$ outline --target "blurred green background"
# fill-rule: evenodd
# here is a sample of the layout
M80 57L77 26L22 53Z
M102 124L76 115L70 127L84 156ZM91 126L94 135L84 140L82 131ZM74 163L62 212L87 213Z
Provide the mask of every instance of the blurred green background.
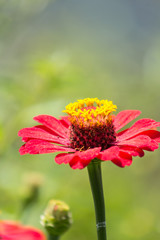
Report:
M83 0L79 1L73 0L0 0L0 157L0 210L2 219L20 219L24 223L33 225L41 229L39 221L41 215L49 199L53 198L63 200L70 205L74 220L72 228L61 239L75 239L79 240L96 239L96 234L93 204L86 170L72 170L69 166L57 165L54 161L54 154L20 156L18 150L22 143L17 136L18 130L24 127L34 126L36 123L31 119L38 114L49 114L57 117L61 115L65 105L78 99L88 97L94 97L111 100L118 106L118 112L124 109L138 109L142 111L141 117L152 118L160 122L160 111L159 107L160 99L160 2L156 0L114 0L110 1L102 0ZM154 153L147 152L144 158L135 158L132 166L121 169L109 162L103 163L103 173L107 223L109 239L115 240L119 239L128 240L160 240L160 151L156 149ZM33 179L39 190L35 200L35 204L30 205L27 210L21 211L25 196Z

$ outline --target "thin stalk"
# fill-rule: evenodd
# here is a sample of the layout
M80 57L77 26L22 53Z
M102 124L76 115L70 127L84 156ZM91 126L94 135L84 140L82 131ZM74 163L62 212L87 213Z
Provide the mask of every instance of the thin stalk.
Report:
M60 238L60 236L58 235L54 235L48 234L48 240L59 240Z
M101 162L98 160L94 159L88 166L88 171L90 183L91 188L93 197L95 210L96 220L97 234L98 240L105 240L107 239L106 230L105 211L105 207L103 191L102 177L101 170Z

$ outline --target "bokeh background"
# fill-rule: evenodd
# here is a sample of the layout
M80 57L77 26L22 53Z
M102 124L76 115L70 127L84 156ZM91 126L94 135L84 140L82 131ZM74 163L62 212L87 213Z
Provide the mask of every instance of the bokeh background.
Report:
M49 199L53 198L63 200L69 204L73 215L74 221L72 228L62 237L64 240L71 239L83 240L96 239L96 234L93 205L86 168L82 171L72 170L69 166L57 165L54 161L55 154L20 156L18 150L21 145L21 141L17 136L18 129L35 125L32 117L41 114L49 114L57 117L61 115L65 105L78 99L88 97L94 97L111 100L118 106L118 111L125 109L138 109L142 111L141 117L152 118L160 122L160 111L159 107L160 99L160 1L152 0L80 0L0 0L0 205L0 219L18 219L25 223L41 228L39 221L41 215ZM109 239L140 240L160 240L160 151L156 149L154 153L147 152L143 158L135 158L132 166L121 169L109 162L103 163L103 173L107 223ZM27 209L23 209L25 199L32 184L38 188L35 197L35 203L30 204Z

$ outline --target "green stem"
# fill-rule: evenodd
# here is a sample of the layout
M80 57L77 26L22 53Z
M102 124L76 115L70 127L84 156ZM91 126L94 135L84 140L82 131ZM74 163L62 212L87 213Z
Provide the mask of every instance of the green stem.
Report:
M94 159L88 166L88 171L91 188L94 201L95 212L96 218L96 223L98 240L106 240L107 238L106 231L105 212L105 207L103 191L102 179L101 168L101 163L98 159Z
M60 236L58 235L54 235L48 234L48 240L59 240L60 238Z

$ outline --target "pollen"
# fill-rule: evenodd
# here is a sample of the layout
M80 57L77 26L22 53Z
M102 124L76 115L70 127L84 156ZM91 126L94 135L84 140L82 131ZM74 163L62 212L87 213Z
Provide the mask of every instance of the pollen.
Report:
M66 106L66 110L62 111L66 113L71 117L69 119L71 123L75 125L79 125L79 127L96 126L94 125L98 126L102 125L110 119L110 114L114 111L116 111L117 107L116 105L113 105L112 101L104 100L100 100L97 98L86 98L82 100L81 99L76 102L70 104Z
M62 111L69 115L69 121L71 122L70 129L70 146L75 149L79 151L84 151L91 148L99 147L103 150L108 148L114 144L116 140L116 135L113 122L113 117L111 113L117 109L117 105L113 105L112 101L104 100L100 100L97 98L86 98L82 100L79 100L66 106L66 110Z

